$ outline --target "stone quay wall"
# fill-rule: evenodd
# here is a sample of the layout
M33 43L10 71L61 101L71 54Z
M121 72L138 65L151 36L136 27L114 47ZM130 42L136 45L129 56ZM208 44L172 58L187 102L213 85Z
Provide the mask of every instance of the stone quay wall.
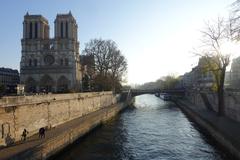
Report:
M240 122L240 92L229 91L225 91L225 112L226 116L236 121ZM200 92L198 92L191 90L186 93L186 98L192 103L199 107L206 107L206 106L201 95L200 96ZM206 95L208 99L208 101L211 105L213 110L217 112L218 110L217 94L216 93L208 92L201 92Z
M131 102L131 101L119 103L101 109L90 113L85 116L72 120L76 122L77 125L71 126L71 128L58 133L53 137L48 139L39 145L37 145L19 153L14 155L12 155L9 157L5 157L6 159L15 160L40 160L52 158L58 153L62 151L66 147L70 145L79 138L91 131L92 129L110 119L115 116L121 111L127 107Z
M17 141L21 139L21 135L24 129L28 130L30 136L38 133L39 128L43 127L52 128L69 121L80 117L101 109L105 107L110 106L117 103L116 97L110 92L92 92L90 93L82 93L60 94L50 94L42 95L26 96L4 97L0 99L0 145L6 145L7 141Z

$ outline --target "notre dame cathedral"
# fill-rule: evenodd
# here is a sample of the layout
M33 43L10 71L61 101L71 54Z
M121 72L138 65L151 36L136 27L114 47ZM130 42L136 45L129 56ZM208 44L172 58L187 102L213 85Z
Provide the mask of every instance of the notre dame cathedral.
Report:
M25 91L34 93L37 92L65 92L73 90L78 92L81 88L81 84L82 76L79 53L79 44L78 40L77 31L78 27L75 19L70 12L67 14L58 14L54 22L55 31L54 34L54 38L49 38L49 24L47 19L40 15L29 15L28 13L24 16L23 29L23 37L21 41L22 47L22 53L20 65L20 80L22 84L25 84Z

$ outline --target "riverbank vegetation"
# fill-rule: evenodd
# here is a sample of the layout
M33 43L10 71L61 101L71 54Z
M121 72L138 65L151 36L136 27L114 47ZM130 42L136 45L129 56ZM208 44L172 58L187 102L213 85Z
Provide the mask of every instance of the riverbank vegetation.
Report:
M150 90L157 90L155 89L161 90L170 89L174 89L178 88L179 83L180 81L180 77L177 76L173 74L170 74L166 76L160 78L154 82L150 82L142 84L143 85L136 86L137 89Z

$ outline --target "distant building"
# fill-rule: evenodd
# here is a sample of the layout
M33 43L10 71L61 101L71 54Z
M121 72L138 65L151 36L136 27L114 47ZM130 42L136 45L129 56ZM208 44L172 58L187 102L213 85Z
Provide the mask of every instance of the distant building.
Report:
M184 88L201 89L208 89L212 87L215 80L213 75L211 71L204 71L203 69L204 63L206 63L203 58L200 58L197 66L193 68L192 69L190 72L184 74L182 78L182 84Z
M18 85L20 81L19 74L18 70L16 70L8 68L0 68L0 85L3 85L5 89L5 92L8 93L15 93L16 91L17 83Z
M225 71L225 83L224 84L225 88L230 88L231 82L231 72L227 71L226 73Z
M214 75L213 75L212 71L204 71L204 68L206 64L207 63L205 58L203 57L204 58L200 58L198 64L197 68L199 69L198 83L200 88L211 88L213 85L215 81Z
M78 27L75 19L70 12L67 14L58 14L54 22L55 31L54 34L54 38L49 38L49 25L47 19L40 15L30 15L27 13L24 17L23 28L22 49L22 53L20 67L20 72L21 84L25 84L25 92L66 92L71 90L74 91L80 91L81 87L82 74L81 69L79 53L79 45L77 31Z
M233 59L231 67L231 69L229 77L229 87L232 88L239 89L240 87L240 57L239 57L235 59Z
M182 87L185 88L191 88L193 84L192 79L192 74L191 73L193 72L187 72L189 73L185 73L182 77L181 82L182 80L181 84L182 82Z

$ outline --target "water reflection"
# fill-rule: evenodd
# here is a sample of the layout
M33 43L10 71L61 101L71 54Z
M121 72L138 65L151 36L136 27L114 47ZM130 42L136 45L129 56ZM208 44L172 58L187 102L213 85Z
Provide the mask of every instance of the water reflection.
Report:
M196 160L200 159L205 160L229 160L231 157L215 147L209 144L205 138L192 124L178 108L173 103L165 102L152 95L144 95L136 97L134 107L128 109L120 115L109 121L107 123L76 143L68 149L53 158L53 159L68 160L73 160L77 159L86 160L96 159L101 160L101 159L106 160L118 159L123 160L162 160L160 159L169 160Z

